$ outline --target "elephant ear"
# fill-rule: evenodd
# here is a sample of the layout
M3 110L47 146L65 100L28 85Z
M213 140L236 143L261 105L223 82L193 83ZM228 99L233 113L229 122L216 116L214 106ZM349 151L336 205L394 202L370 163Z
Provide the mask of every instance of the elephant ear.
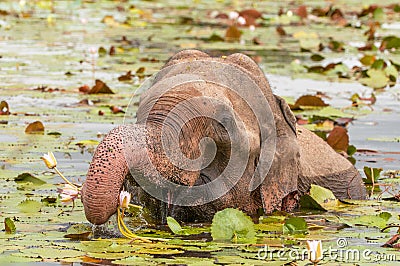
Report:
M299 174L299 149L296 138L295 122L296 121L287 104L282 98L278 97L273 94L268 81L263 72L259 67L252 59L245 55L239 53L227 56L226 61L234 64L243 69L249 74L259 87L263 93L269 104L275 120L276 136L276 149L271 167L265 177L265 169L262 169L264 165L269 165L269 162L263 162L263 158L259 158L257 169L255 173L254 180L261 180L258 178L264 178L259 188L264 210L267 213L277 210L292 210L297 204L297 182ZM261 150L270 150L272 145L267 139L261 141ZM255 187L250 186L250 190Z
M294 115L290 109L289 106L284 99L276 95L274 95L277 103L280 108L283 115L287 123L295 134L297 134L296 129L296 119Z

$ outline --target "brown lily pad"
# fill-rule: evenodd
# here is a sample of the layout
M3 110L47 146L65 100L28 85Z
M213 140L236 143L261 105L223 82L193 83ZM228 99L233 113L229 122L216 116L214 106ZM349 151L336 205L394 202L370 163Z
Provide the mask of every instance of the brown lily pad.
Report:
M25 132L27 134L44 134L44 128L45 130L43 123L39 121L36 121L31 123L26 127Z
M327 142L334 150L339 151L347 151L349 144L349 137L346 129L344 128L339 126L335 126L333 130L330 133L327 139Z
M320 97L311 95L304 95L302 96L296 100L295 104L290 107L293 109L301 109L301 107L321 107L328 106Z
M87 93L90 94L114 94L114 93L107 85L107 84L102 81L97 79L95 82L95 86L93 86L91 90Z
M0 115L8 115L10 114L9 110L9 106L7 102L5 101L1 101L0 106Z
M242 32L235 26L230 26L227 30L225 36L225 40L229 42L241 41L240 40L240 36L241 38Z

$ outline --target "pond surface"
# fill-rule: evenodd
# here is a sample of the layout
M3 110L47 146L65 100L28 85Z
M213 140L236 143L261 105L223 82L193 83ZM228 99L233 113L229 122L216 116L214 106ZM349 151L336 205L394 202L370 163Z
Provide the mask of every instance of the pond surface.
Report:
M308 17L303 24L294 14L302 3L310 13L312 8L329 6L330 2L318 1L302 2L200 1L7 1L0 2L0 100L8 102L10 115L0 115L0 218L13 218L17 229L15 236L0 232L0 263L41 261L49 264L60 261L85 263L117 263L134 265L163 263L170 264L217 264L224 265L237 263L258 265L266 262L256 258L259 247L267 244L277 251L283 244L299 249L305 249L305 239L322 239L325 246L335 246L337 237L346 237L349 247L369 248L376 254L395 254L399 262L400 256L395 249L379 247L396 232L380 233L376 226L353 226L340 230L341 217L356 217L362 215L373 215L385 211L393 214L387 223L398 223L399 202L378 201L377 197L391 197L399 193L400 149L400 85L398 81L379 90L364 85L355 78L344 78L334 74L321 74L304 71L305 66L320 65L341 62L350 70L353 66L364 66L359 60L367 53L400 65L400 50L360 52L355 48L365 43L368 20L354 15L362 9L357 1L337 1L334 6L342 10L350 24L361 23L360 27L343 27L324 19ZM137 89L144 80L160 69L166 60L176 52L188 48L201 49L218 56L241 51L253 57L265 72L275 93L293 102L302 95L322 93L324 102L356 119L347 126L350 142L359 150L353 156L356 160L355 166L362 172L365 166L384 169L381 175L392 173L392 178L378 181L393 184L382 196L378 191L370 200L325 213L297 213L313 225L322 226L305 236L281 236L281 228L258 230L258 246L226 243L222 245L203 241L186 242L164 230L149 229L142 234L154 234L172 239L160 253L160 246L137 245L134 253L128 241L117 239L113 242L96 244L65 239L66 229L73 224L86 222L81 203L77 202L74 208L60 204L57 189L63 181L52 171L46 169L40 157L48 151L53 151L58 161L58 167L72 182L83 183L96 145L109 130L123 122L124 114L111 112L110 106L126 107ZM223 42L226 29L234 22L215 18L215 14L254 8L264 13L254 30L241 26L242 35L239 42ZM344 43L344 51L316 50L301 52L299 39L294 37L298 32L317 33L320 41L326 44L330 37ZM377 47L383 36L400 36L400 14L384 7L385 16L381 27L377 29ZM92 87L96 78L105 82L116 94L85 94L78 89L85 85ZM351 109L351 96L355 93L367 98L375 93L376 103ZM26 125L39 119L45 126L44 134L25 134ZM14 182L15 177L27 172L46 183L40 185L30 182ZM308 260L294 259L286 255L287 262L280 259L266 260L271 264L281 265L292 260L304 265ZM316 63L309 58L314 53L322 54L324 59ZM132 80L122 82L117 78L132 71ZM28 212L21 204L27 200L36 201ZM279 36L275 30L281 24L289 36ZM221 37L223 41L212 41L213 34ZM374 263L364 258L362 264ZM56 199L54 205L45 199ZM384 1L387 6L397 1ZM281 7L284 15L277 15ZM98 249L109 250L102 253Z

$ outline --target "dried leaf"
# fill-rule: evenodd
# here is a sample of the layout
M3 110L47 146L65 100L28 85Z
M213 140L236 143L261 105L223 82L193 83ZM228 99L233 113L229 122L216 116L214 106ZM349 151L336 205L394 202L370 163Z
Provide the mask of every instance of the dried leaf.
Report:
M104 82L100 80L96 80L95 82L95 86L93 86L91 90L87 93L90 94L114 94L114 93Z
M338 126L336 126L330 133L327 139L327 142L334 150L339 151L343 151L347 152L347 151L349 144L349 137L345 128Z
M27 134L44 134L44 128L45 130L43 123L39 121L34 121L36 122L31 123L26 127L25 132Z
M295 13L300 17L304 19L308 17L307 9L305 5L302 5L298 7Z
M5 101L1 101L0 106L0 115L8 115L10 114L9 110L9 106L7 102Z
M286 36L287 34L283 27L280 25L276 27L276 31L279 35L280 36Z
M132 80L133 74L132 76L131 71L128 71L127 73L118 77L118 80L121 81L128 81Z
M311 95L304 95L299 98L295 101L294 108L291 109L298 109L302 107L302 106L317 107L321 107L328 106L328 104L327 104L319 97Z
M241 38L242 32L235 26L230 26L227 30L225 34L225 40L229 42L231 42L240 41L240 36Z

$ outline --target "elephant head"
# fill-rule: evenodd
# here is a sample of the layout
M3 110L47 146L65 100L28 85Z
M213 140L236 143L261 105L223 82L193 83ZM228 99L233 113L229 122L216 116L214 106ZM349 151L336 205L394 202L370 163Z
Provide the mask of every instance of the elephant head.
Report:
M210 220L216 211L229 207L236 207L252 215L262 208L267 213L277 209L290 211L297 205L298 195L306 192L312 183L330 188L339 197L365 198L365 193L360 176L355 168L315 135L302 128L302 132L296 129L295 118L284 100L274 95L264 74L254 61L242 54L235 54L221 58L213 58L202 52L190 50L181 52L172 57L156 77L148 90L142 94L137 113L137 123L120 126L112 130L98 146L89 168L86 181L82 189L82 199L87 219L94 224L104 224L118 209L118 197L127 176L133 176L145 193L145 203L152 204L162 201L175 206L182 204L185 215L191 215L202 220ZM167 198L157 197L167 186L165 180L185 188L178 193L169 186ZM190 193L203 185L214 184L200 193ZM219 70L221 84L212 80ZM193 200L194 204L181 203L185 199ZM323 151L325 156L319 156L317 151ZM266 135L275 137L273 143ZM233 71L234 75L229 76L227 71ZM181 63L195 62L189 66ZM205 76L211 76L211 81L206 80ZM222 182L218 182L220 176L224 177ZM150 193L147 185L153 189Z

